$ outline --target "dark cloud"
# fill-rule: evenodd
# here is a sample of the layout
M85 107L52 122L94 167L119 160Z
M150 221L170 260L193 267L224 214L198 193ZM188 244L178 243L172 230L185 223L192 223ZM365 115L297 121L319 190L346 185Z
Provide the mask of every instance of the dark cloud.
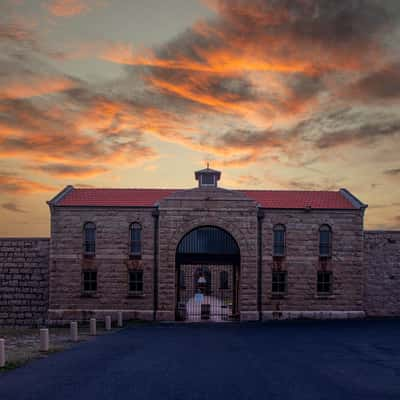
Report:
M384 174L391 176L400 176L400 168L396 168L394 169L389 169L384 171Z
M391 121L384 123L378 123L374 124L373 122L353 128L342 129L335 131L324 132L322 136L314 143L320 149L329 149L335 147L347 145L366 144L373 144L379 139L386 137L394 137L400 135L400 121Z
M13 202L6 202L1 205L2 208L8 211L20 213L24 213L27 212L17 206L17 204Z
M358 81L352 84L343 91L344 95L354 100L359 100L366 103L375 102L380 100L387 101L400 100L400 63L398 62L387 65L383 68L369 74Z
M245 148L274 147L286 147L286 138L284 138L281 132L270 130L256 131L252 131L244 130L238 129L240 130L232 130L226 133L219 137L217 141L217 145L222 146L229 146L233 148L241 149Z

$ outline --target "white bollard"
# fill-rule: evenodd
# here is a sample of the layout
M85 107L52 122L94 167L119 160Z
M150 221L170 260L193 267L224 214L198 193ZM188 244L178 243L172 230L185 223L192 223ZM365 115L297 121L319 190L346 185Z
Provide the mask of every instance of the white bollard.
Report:
M122 327L123 325L123 315L122 311L118 311L118 327Z
M4 367L6 362L5 351L5 339L0 339L0 368Z
M107 331L111 330L111 316L106 316L105 319L105 328Z
M49 331L47 328L44 328L40 329L40 351L42 351L44 352L49 350Z
M70 323L70 330L71 340L75 342L78 341L78 323L75 321Z
M90 335L96 335L96 320L95 318L91 318L90 321Z

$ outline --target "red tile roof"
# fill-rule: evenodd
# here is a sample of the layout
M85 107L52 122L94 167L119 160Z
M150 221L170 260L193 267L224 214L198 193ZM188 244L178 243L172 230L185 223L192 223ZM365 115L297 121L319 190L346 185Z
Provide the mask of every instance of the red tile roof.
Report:
M89 189L71 188L59 201L55 201L56 205L67 206L136 206L149 207L154 206L163 199L179 189ZM281 208L294 209L310 207L316 209L352 209L357 208L339 191L278 191L270 190L239 190L250 198L256 201L261 207L268 208Z
M317 209L354 209L356 207L338 191L299 191L295 190L291 191L287 190L278 190L274 191L268 190L245 190L246 195L254 200L263 207L268 208L305 208L309 207Z
M57 205L68 206L141 206L146 207L153 206L159 201L176 191L176 189L99 189L95 188L85 189L77 189L75 188L67 194Z

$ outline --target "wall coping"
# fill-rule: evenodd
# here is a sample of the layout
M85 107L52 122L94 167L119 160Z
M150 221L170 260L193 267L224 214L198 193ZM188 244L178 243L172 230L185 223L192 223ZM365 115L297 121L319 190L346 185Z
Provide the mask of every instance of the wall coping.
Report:
M0 241L7 240L34 240L36 241L41 240L45 241L50 240L50 237L0 237Z
M400 230L364 230L364 233L372 233L376 234L381 233L396 234L400 234Z

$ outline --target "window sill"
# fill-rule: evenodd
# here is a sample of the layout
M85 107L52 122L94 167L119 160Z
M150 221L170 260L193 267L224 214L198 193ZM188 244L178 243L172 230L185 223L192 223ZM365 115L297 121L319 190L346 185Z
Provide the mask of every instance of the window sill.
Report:
M319 299L333 299L337 297L335 295L330 293L325 294L319 293L321 294L316 294L314 297L314 298Z
M82 293L81 293L80 297L83 298L100 298L100 295L94 292L90 293L92 292L84 292Z
M127 298L143 298L146 296L142 293L129 293L127 296Z
M129 259L134 260L139 260L143 257L142 256L141 254L130 254L129 257Z
M288 297L289 296L285 293L281 293L283 294L272 294L270 297L270 299L284 299Z

